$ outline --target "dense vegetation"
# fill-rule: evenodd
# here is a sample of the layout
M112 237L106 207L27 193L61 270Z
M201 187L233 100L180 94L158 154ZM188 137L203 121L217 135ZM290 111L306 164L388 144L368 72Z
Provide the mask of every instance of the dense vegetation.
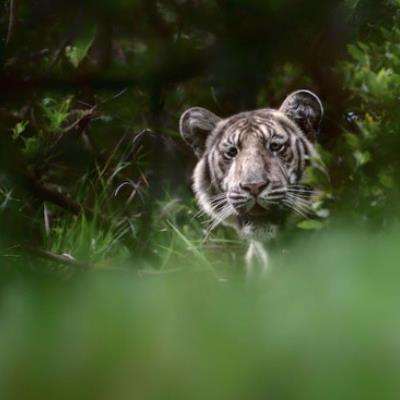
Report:
M399 373L397 304L398 250L400 115L398 111L400 88L400 2L396 0L160 0L36 1L8 0L0 19L1 34L0 55L0 279L0 398L7 398L216 398L391 398L399 389L394 376ZM207 222L199 216L190 191L190 176L195 160L177 133L179 116L188 106L201 105L222 116L257 107L278 106L289 92L301 88L313 89L323 99L326 110L319 147L329 171L330 181L313 176L325 190L317 220L294 219L270 247L273 267L267 280L249 289L242 286L242 258L245 247L230 231L219 228L207 236Z

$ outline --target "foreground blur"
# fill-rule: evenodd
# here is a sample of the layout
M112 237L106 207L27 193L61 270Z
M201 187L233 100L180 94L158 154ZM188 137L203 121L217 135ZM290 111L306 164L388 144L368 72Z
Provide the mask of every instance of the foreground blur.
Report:
M396 399L400 389L400 317L398 311L399 299L399 233L382 237L341 234L330 234L299 244L287 255L279 258L267 280L255 286L245 286L238 281L218 282L207 271L138 279L130 275L88 274L66 282L32 283L31 279L19 278L4 285L1 292L0 331L0 399L7 399L230 399Z

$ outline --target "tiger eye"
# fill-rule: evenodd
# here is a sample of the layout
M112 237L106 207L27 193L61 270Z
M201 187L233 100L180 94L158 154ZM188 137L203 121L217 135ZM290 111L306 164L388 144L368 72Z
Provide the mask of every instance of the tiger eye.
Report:
M238 152L237 148L233 147L229 149L226 154L230 157L232 158L236 156Z
M285 147L285 144L279 143L274 142L276 143L271 143L270 146L270 150L273 152L278 152L282 151Z

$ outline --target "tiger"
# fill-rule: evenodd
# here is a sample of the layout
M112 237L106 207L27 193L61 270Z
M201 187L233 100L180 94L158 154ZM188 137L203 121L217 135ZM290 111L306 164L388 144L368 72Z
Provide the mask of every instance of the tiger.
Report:
M234 228L242 239L249 241L249 247L246 257L247 270L252 271L259 265L264 273L269 266L268 255L262 243L274 237L287 216L293 212L306 216L311 210L311 197L315 190L304 183L309 165L324 169L316 144L324 111L323 103L316 94L308 90L298 90L288 95L279 108L264 108L251 111L241 112L227 118L222 118L202 107L193 107L187 110L181 115L179 125L180 133L185 142L191 147L198 159L192 175L194 193L202 212L211 218L210 232L220 224Z

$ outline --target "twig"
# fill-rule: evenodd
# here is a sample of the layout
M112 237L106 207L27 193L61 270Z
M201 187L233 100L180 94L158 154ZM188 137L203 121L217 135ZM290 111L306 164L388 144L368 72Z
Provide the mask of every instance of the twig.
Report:
M9 3L9 15L8 28L7 33L6 40L5 44L8 45L11 39L12 34L14 29L15 24L16 10L16 0L10 0Z
M46 203L44 203L44 212L43 210L44 216L44 221L45 231L47 238L50 234L50 221L48 209Z
M66 47L70 44L71 40L70 38L64 40L56 51L54 56L50 63L49 68L50 69L51 69L59 62L65 51Z
M90 108L83 110L81 116L78 118L68 126L64 128L58 138L48 151L48 153L52 153L53 149L57 146L66 133L75 130L78 132L78 135L81 135L87 147L90 151L94 152L94 147L91 141L89 136L85 133L86 129L95 116L98 108L107 103L118 98L127 92L128 88L122 90L112 97L98 104L92 105L84 104Z
M96 214L93 210L82 205L78 203L69 197L68 194L62 193L47 186L48 185L43 184L38 181L32 176L29 177L29 182L32 194L36 197L44 201L47 201L73 214L78 216L83 215L87 218L91 220L95 219L100 224L107 227L110 226L111 222L107 217L101 214Z
M54 190L40 183L31 177L30 181L33 192L39 197L52 203L58 205L58 206L75 214L78 215L83 211L81 206L62 193Z
M25 250L41 258L68 266L77 268L82 269L89 269L94 268L92 264L80 261L71 256L57 254L47 250L44 250L31 247L26 247Z
M97 104L89 109L83 111L81 116L75 121L71 124L65 128L63 129L62 133L64 134L78 128L82 131L86 128L93 116L97 107Z
M128 90L128 88L124 88L116 94L110 98L104 100L98 104L99 107L104 105L107 104L107 103L117 99L125 94Z

